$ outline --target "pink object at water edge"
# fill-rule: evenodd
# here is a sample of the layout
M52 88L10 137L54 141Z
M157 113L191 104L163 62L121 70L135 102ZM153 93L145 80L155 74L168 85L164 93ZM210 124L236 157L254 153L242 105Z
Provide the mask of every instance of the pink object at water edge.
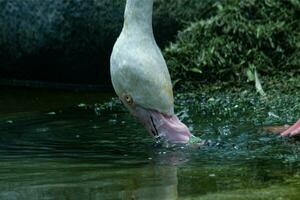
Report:
M300 135L300 118L296 123L286 130L285 131L281 133L281 136L293 136Z

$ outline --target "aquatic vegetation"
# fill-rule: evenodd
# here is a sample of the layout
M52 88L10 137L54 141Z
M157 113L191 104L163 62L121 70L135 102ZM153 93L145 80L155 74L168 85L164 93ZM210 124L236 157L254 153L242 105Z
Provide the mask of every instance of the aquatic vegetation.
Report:
M175 42L170 44L165 50L164 53L172 77L177 86L190 88L193 86L198 87L207 82L213 83L217 81L224 83L228 83L238 85L247 81L254 81L255 77L255 69L263 76L272 76L282 73L294 74L299 73L300 63L300 24L298 23L300 19L300 2L293 0L268 1L254 0L247 0L243 1L233 0L227 0L214 5L218 8L216 14L209 18L193 22L185 29L179 33Z
M300 109L300 95L295 95L300 88L299 82L300 76L292 77L286 77L286 76L278 80L277 77L267 77L264 83L265 88L268 92L266 97L262 97L256 94L254 88L250 85L245 85L242 87L220 86L219 84L211 85L207 87L202 87L199 91L193 90L188 93L177 93L175 103L179 111L184 110L190 116L192 111L201 114L204 118L208 115L217 118L223 118L235 120L239 118L238 116L245 116L242 120L252 121L255 125L260 125L283 124L287 122L292 123L296 121L299 117Z
M298 187L297 185L281 184L277 185L275 185L268 187L256 189L244 189L229 191L205 195L193 198L191 199L212 200L233 200L231 199L238 200L255 200L260 199L258 200L279 199L284 199L297 200L299 196ZM298 177L294 179L297 180L299 179Z

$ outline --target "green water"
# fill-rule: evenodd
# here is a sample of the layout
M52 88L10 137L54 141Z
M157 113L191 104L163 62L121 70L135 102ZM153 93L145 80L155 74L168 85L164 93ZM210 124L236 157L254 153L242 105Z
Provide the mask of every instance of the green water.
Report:
M164 148L154 144L147 132L124 110L122 105L107 103L105 109L94 105L109 101L114 94L108 93L55 91L19 89L1 89L0 100L0 199L32 199L36 200L45 199L153 199L293 199L299 199L300 191L300 160L299 156L300 146L297 142L280 138L275 135L261 131L261 127L247 120L247 116L238 115L234 118L221 118L197 108L197 103L186 100L186 107L176 108L180 115L197 136L212 140L213 145L199 148L185 147Z

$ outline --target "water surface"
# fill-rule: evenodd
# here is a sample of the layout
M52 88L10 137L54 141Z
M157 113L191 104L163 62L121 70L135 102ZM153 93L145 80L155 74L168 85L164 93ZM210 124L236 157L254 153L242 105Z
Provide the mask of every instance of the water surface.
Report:
M176 147L166 148L155 145L150 137L146 132L126 111L121 104L109 103L113 93L57 91L1 88L0 105L0 199L104 199L288 199L298 199L300 192L300 171L299 144L294 141L280 138L274 135L263 132L260 127L247 120L247 116L238 116L234 118L221 118L209 113L197 109L197 103L192 104L187 102L187 107L177 109L180 115L196 135L212 141L212 145L199 148L187 147ZM106 106L100 106L106 101Z

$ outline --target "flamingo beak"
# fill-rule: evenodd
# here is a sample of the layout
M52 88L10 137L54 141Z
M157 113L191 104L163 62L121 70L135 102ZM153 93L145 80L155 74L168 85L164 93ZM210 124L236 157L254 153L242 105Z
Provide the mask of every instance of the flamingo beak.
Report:
M179 143L184 144L189 143L191 135L192 136L193 136L190 132L187 126L180 121L176 115L171 115L171 116L152 110L145 109L140 107L138 107L134 110L133 114L145 127L152 136L158 140L167 141L165 142L172 143Z

